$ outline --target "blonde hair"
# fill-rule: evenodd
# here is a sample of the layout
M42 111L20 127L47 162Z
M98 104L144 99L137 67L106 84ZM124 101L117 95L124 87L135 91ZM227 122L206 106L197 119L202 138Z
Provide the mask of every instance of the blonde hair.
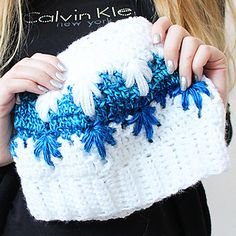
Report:
M236 15L232 0L219 0L215 1L201 0L154 0L158 16L165 16L169 17L173 24L179 24L188 30L190 34L203 40L206 44L210 44L218 48L225 53L227 57L233 59L232 50L226 46L225 33L225 18L224 13L225 1L227 7L230 9L234 20L233 22L236 22ZM23 0L1 0L0 3L0 76L3 71L17 53L21 46L24 38L23 21L22 6L27 5ZM232 76L230 81L234 81Z
M20 48L24 36L23 23L23 17L22 12L23 0L1 0L0 3L0 77L2 73L4 68L10 63L17 52Z

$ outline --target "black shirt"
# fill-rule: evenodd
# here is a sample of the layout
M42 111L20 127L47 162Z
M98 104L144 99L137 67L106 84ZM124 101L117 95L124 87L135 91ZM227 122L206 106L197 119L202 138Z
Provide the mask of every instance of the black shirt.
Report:
M45 53L55 55L62 51L70 44L77 39L82 37L92 32L110 22L138 15L145 15L150 21L155 13L150 0L149 2L149 6L142 1L142 4L134 0L108 0L110 1L102 0L82 0L78 1L74 0L70 0L69 3L61 0L48 0L40 1L34 0L32 4L30 4L28 11L24 16L24 22L27 29L28 27L28 33L27 42L25 45L23 53L21 54L21 58L25 56L31 56L36 52Z

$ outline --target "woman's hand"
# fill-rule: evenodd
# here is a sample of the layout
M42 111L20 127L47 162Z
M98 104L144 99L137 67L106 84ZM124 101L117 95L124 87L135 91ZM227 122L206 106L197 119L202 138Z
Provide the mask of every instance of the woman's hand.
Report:
M27 91L37 94L43 94L50 90L57 90L63 87L63 84L65 80L63 76L65 69L63 66L55 56L37 53L30 58L25 58L20 61L13 66L0 80L0 147L0 166L2 166L12 162L13 161L9 150L9 142L12 131L12 124L10 118L10 113L16 102L16 94Z
M28 91L37 94L43 94L50 90L57 90L62 88L65 80L63 76L63 73L65 70L64 66L60 63L57 57L50 55L35 53L32 57L23 59L14 65L0 80L0 119L8 115L11 111L16 101L16 94L22 92Z
M179 67L180 81L180 85L182 90L186 90L186 88L190 86L193 79L197 80L201 80L203 75L211 79L213 83L218 90L225 104L226 104L227 100L227 73L228 69L227 60L226 56L220 50L215 47L208 45L204 44L204 42L197 38L190 35L188 31L179 25L173 25L170 20L166 17L160 17L153 25L152 31L153 37L153 43L156 44L162 43L164 47L164 57L168 71L170 74L174 72ZM194 74L194 78L192 78L192 73Z

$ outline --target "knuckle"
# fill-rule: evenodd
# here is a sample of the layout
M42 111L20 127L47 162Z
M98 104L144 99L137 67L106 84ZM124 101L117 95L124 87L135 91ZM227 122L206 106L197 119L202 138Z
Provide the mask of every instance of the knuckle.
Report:
M33 54L32 58L41 57L42 57L43 54L41 53L36 53L34 54Z
M24 64L29 62L30 60L30 58L28 57L23 58L20 62L19 60L18 64Z
M199 71L201 68L201 66L198 62L194 61L193 60L192 67L193 71Z
M174 24L170 26L169 31L172 31L177 32L185 30L183 27L177 24Z
M16 73L22 73L20 72L24 71L24 67L21 63L17 63L17 64L13 66L11 70L10 69L9 74L14 75Z
M167 45L167 42L164 46L164 55L168 56L169 55L173 55L177 56L177 52L179 51L178 45L176 44L168 43Z
M186 36L185 38L184 36L183 43L188 43L195 44L199 42L199 39L195 38L197 37L190 36Z
M206 53L210 53L211 49L211 46L209 45L203 44L199 46L199 50L201 50L205 52Z
M172 24L170 19L166 16L163 16L159 17L157 21L154 22L154 27L158 25L167 24Z
M170 27L168 26L172 25L171 21L167 16L163 16L161 17L156 21L154 22L153 26L154 30L155 28L160 29L162 29L162 27L166 26Z
M167 23L171 22L169 18L170 17L164 16L160 17L160 20L162 21L169 22Z
M192 51L185 52L185 51L183 52L181 51L180 59L182 63L182 64L187 65L191 64L189 65L191 65L194 58L194 52Z
M182 72L186 72L192 69L192 65L190 61L188 61L184 62L181 66L180 69Z
M51 56L51 58L50 59L53 64L57 64L59 60L56 56Z
M222 51L222 59L226 66L228 66L228 59L224 53Z
M58 58L56 56L39 53L37 53L32 56L35 57L36 60L37 58L47 63L49 63L54 64L54 65L58 63Z

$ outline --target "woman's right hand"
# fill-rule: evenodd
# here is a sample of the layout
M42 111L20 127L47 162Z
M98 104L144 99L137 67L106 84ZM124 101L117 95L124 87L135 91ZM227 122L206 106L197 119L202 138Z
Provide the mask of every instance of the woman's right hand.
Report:
M32 56L33 57L23 59L17 63L6 73L3 76L0 80L0 119L4 117L9 115L14 106L16 102L16 94L27 91L32 93L39 94L43 94L50 90L57 90L62 88L65 81L63 74L65 70L64 66L61 64L56 56L49 55L45 54L37 53Z

